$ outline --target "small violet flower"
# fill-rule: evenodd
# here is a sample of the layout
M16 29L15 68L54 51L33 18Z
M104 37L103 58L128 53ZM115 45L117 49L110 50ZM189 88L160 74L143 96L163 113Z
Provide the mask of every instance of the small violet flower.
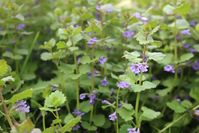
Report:
M82 93L81 95L80 93L80 98L81 100L85 99L87 94L86 93Z
M190 48L190 44L187 43L183 45L183 48L187 49Z
M133 128L128 128L128 133L140 133L139 129Z
M108 100L102 100L101 103L104 104L109 104L107 105L111 104Z
M24 29L26 25L22 23L20 24L18 24L16 28L18 30L23 30Z
M22 100L18 101L17 101L14 106L14 109L15 111L27 113L30 112L30 107L31 106L27 105L26 101Z
M179 32L183 35L191 35L190 30L191 29L186 29Z
M195 116L199 117L199 110L195 110L194 113Z
M116 112L113 113L109 115L109 120L114 121L118 118L117 117Z
M174 67L171 65L167 65L165 66L164 67L164 71L168 72L175 73Z
M144 73L142 72L147 72L148 71L148 67L150 67L146 64L148 63L138 63L136 64L131 64L130 68L133 73L135 74L139 74L140 72Z
M119 88L126 89L124 88L129 88L130 86L130 84L124 81L120 81L122 82L117 83L117 87Z
M95 37L94 37L90 39L87 43L90 47L91 46L97 42L97 38Z
M102 80L101 81L101 85L105 87L105 85L106 87L109 83L106 78L106 77Z
M73 114L76 116L81 116L85 114L85 113L82 112L76 109L73 111Z
M123 36L127 39L128 39L132 38L135 34L135 31L133 31L127 30L123 32Z
M197 23L195 20L191 20L193 21L190 21L189 25L190 23L190 26L194 27L198 24Z
M193 70L198 71L199 69L199 60L198 60L196 61L192 64L192 66Z
M105 65L103 64L106 63L107 59L106 57L102 56L99 58L99 62L101 65Z
M97 93L93 92L88 96L89 98L89 102L92 106L95 102L96 98L96 94Z

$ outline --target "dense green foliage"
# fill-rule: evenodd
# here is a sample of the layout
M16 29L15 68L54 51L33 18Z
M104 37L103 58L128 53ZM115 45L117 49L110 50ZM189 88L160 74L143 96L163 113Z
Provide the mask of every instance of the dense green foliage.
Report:
M5 133L61 133L70 132L85 133L89 132L108 133L199 133L199 12L199 0L158 0L0 0L0 132Z

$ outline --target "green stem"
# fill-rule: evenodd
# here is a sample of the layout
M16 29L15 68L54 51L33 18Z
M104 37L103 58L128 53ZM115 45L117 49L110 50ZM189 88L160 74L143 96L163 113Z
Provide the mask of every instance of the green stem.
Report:
M77 79L76 82L76 108L79 109L79 103L80 105L79 100L79 79ZM76 70L76 72L74 73L79 74L79 69L76 55L75 54L74 52L74 60L76 68L75 72Z
M23 64L22 67L20 74L21 75L22 75L25 69L29 59L31 55L33 49L39 36L40 32L37 32L34 38L32 43L28 52L28 55L27 55Z
M170 123L164 128L157 133L162 133L168 129L168 128L172 127L175 123L179 121L184 117L186 116L186 113L185 113L179 117L172 122ZM199 108L199 105L197 105L197 106L192 109L193 110L197 110L195 109Z
M42 120L43 130L47 129L46 128L45 123L45 112L42 112Z
M56 118L59 119L60 119L59 116L57 107L55 112L56 114ZM62 127L61 122L59 122L59 126Z
M119 103L119 97L120 89L119 87L117 91L116 102L116 111L117 111ZM117 115L116 124L116 133L119 133L119 124L118 117Z
M14 126L14 124L12 122L11 118L10 118L8 109L5 103L4 98L2 92L3 88L0 87L0 99L2 102L3 107L5 115L6 118L11 128L11 130Z
M140 128L139 115L139 106L140 96L140 92L138 92L136 96L136 100L135 111L136 125L137 128ZM142 74L141 72L139 83L141 86L142 82Z

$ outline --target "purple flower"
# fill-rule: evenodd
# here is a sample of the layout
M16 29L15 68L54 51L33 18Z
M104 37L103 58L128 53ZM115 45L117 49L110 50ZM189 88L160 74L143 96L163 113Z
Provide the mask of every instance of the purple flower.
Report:
M191 35L190 30L191 29L186 29L179 32L183 35Z
M135 12L137 13L134 13L134 15L137 19L141 19L142 17L140 13L139 12Z
M73 114L76 116L81 116L85 114L85 113L82 112L76 109L73 111Z
M109 120L114 121L118 118L117 117L116 112L113 113L109 115Z
M188 49L190 53L196 53L197 52L196 49L192 48L190 48Z
M193 21L190 21L190 26L195 27L197 23L195 20L191 20Z
M89 98L89 102L92 106L95 102L96 96L96 94L97 93L93 92L88 96Z
M26 25L22 23L20 24L18 24L16 28L17 30L21 30L25 28Z
M82 93L81 95L80 93L80 98L81 100L85 99L87 94L86 93Z
M174 67L171 65L167 65L165 66L164 67L164 71L168 72L175 73Z
M107 58L103 56L102 55L99 59L99 63L102 65L104 65L104 64L107 60Z
M198 118L199 116L199 110L195 110L194 112L194 116L195 114Z
M96 10L100 11L101 9L100 5L96 5Z
M94 70L93 74L92 72L88 72L87 74L89 79L93 78L91 77L96 77L99 72L95 70Z
M123 89L131 87L130 86L130 84L124 81L120 81L122 82L117 83L117 87L122 88Z
M74 131L78 131L80 129L80 125L77 125L73 127L72 130Z
M14 106L14 110L19 112L23 112L27 113L30 112L30 107L31 106L27 105L26 101L22 100L18 101L17 101Z
M195 71L199 70L199 60L195 61L192 65L192 67Z
M141 72L144 73L142 72L147 72L148 71L148 67L150 67L146 64L148 63L140 63L136 64L131 64L130 68L133 73L138 74Z
M187 49L190 48L190 44L187 43L183 45L183 48Z
M90 47L91 46L95 43L97 42L97 38L95 37L91 38L87 43Z
M109 83L106 78L106 77L102 80L101 81L101 85L105 87L105 85L106 87Z
M135 34L135 31L134 31L127 30L123 32L123 36L128 39L132 38Z
M137 74L141 73L140 72L139 66L141 65L135 64L131 64L130 68L133 73Z
M139 129L133 128L128 128L128 133L140 133Z

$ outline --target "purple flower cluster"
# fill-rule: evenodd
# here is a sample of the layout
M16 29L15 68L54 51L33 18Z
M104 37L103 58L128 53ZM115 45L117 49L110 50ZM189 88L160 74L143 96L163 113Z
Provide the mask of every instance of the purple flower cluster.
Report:
M105 78L101 80L101 85L105 87L108 86L109 82L108 83L106 76Z
M87 43L89 47L90 45L90 47L97 42L97 38L96 37L92 37L94 38L89 39Z
M22 100L19 100L21 101L17 101L14 106L15 107L13 107L15 111L27 113L30 112L30 107L31 106L27 105L26 101Z
M136 64L131 64L130 68L133 73L135 74L144 73L142 72L147 72L148 71L148 67L150 67L146 64L148 63L138 63Z
M171 65L167 65L165 66L164 67L164 71L172 73L175 73L174 67Z
M190 30L191 29L186 29L181 31L180 30L180 34L185 35L191 35Z
M128 133L140 133L139 129L133 128L128 128Z
M130 84L124 81L120 81L122 82L117 83L117 87L119 88L126 89L124 88L129 88L130 86Z
M117 117L116 112L113 113L109 115L109 120L114 121L118 118Z
M18 24L16 28L18 30L23 30L24 29L26 25L22 23L20 24Z
M135 31L127 30L123 32L123 36L127 39L128 39L132 38L135 34Z
M198 71L199 69L199 60L195 61L192 65L192 68L196 71Z
M77 109L75 109L72 113L76 116L81 116L85 114L86 113L84 113Z
M102 65L104 65L105 62L106 64L107 58L103 56L101 56L98 61L100 61L98 62Z

